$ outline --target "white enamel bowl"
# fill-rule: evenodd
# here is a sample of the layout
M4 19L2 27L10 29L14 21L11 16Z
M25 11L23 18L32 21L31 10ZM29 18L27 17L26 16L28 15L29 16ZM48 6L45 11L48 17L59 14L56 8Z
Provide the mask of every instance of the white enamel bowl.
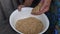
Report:
M43 31L38 34L42 34L47 31L47 30L49 26L49 21L46 15L45 14L37 15L32 15L31 12L33 8L27 7L23 7L25 8L21 8L23 9L19 12L17 9L11 14L9 19L11 27L17 32L21 34L24 34L20 32L15 28L15 25L17 20L22 19L29 17L34 17L42 21L42 22L44 26L44 27Z

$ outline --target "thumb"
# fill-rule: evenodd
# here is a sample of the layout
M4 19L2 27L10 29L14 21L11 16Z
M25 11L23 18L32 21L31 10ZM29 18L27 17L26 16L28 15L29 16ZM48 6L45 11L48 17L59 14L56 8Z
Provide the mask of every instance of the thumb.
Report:
M20 9L24 7L24 5L19 5L18 8L19 12L20 11L22 10Z

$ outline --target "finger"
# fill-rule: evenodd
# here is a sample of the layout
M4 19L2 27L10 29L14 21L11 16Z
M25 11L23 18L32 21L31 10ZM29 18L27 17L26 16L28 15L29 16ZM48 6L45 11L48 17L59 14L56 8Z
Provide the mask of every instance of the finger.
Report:
M42 12L47 12L49 10L48 6L47 8L41 11Z
M38 12L37 14L41 15L42 14L48 11L49 9L49 7L46 7L45 9Z
M21 11L21 6L18 6L18 10Z
M48 5L46 6L45 6L43 10L40 11L44 12L48 11L49 7L49 5Z
M21 11L21 8L25 7L23 6L25 5L20 5L19 7L18 5L18 10Z
M46 11L44 10L49 11L45 9L49 9L50 5L51 4L47 4L42 8L41 7L40 13L41 11L44 12Z
M40 11L39 13L44 13L48 11L49 9L49 7L44 8L46 9Z
M18 10L21 11L21 7L18 7Z
M50 6L51 0L46 0L44 3L44 4L41 9L42 10L45 8L43 7Z
M45 2L44 4L41 8L40 10L43 10L46 5Z

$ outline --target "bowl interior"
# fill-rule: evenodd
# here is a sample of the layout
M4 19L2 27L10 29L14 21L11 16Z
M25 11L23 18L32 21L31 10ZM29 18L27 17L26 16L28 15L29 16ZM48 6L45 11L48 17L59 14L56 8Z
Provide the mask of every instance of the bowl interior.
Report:
M10 19L10 24L13 29L17 32L22 34L22 33L15 29L15 25L17 20L22 19L29 17L34 17L42 21L42 22L44 26L44 30L38 34L42 34L43 33L48 29L49 25L49 21L46 15L45 14L37 15L32 15L31 12L33 8L25 7L26 8L22 8L22 9L19 13L17 9L11 14Z

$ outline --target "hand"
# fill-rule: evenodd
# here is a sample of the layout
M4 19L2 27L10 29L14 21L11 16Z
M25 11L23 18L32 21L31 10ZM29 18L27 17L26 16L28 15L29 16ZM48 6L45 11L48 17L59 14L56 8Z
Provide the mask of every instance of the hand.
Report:
M48 11L50 6L51 0L45 0L44 4L40 10L39 10L38 14L40 14L44 13Z
M36 7L34 7L31 13L35 15L36 15L40 14L38 13L42 6L43 6L44 2L45 1L41 1Z
M48 11L49 9L51 0L44 0L46 1L42 0L41 1L39 4L41 4L39 5L44 4L40 7L39 8L41 9L34 11L36 12L32 14L39 15Z
M19 12L20 11L22 10L20 9L24 7L24 5L19 5L18 8Z

